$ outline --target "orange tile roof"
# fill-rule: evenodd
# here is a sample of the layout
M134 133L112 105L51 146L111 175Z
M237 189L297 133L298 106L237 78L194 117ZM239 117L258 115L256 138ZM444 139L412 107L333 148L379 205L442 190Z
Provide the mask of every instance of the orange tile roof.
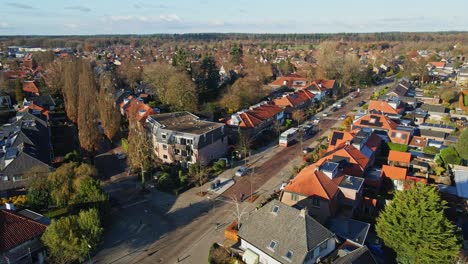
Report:
M284 85L290 87L299 88L306 87L310 84L309 83L306 78L301 77L297 76L285 76L283 77L279 77L274 81L270 83L270 86L282 86ZM296 81L305 82L305 85L295 85L294 82Z
M283 111L281 107L271 104L264 104L254 108L238 114L238 115L241 120L239 124L240 127L249 127L253 128L258 126L267 120L272 118ZM226 124L230 124L231 120L229 119Z
M304 103L304 102L311 101L315 96L314 94L307 90L299 90L299 91L292 93L294 94L289 94L281 98L275 99L273 101L275 105L283 107L295 107Z
M405 180L406 178L407 173L407 169L405 168L396 167L392 166L384 165L382 167L382 176L384 176L391 179L398 180Z
M437 68L444 68L445 66L445 62L429 62L431 65Z
M24 106L18 111L21 112L26 112L30 110L36 110L42 112L40 113L47 117L49 116L49 111L42 107L37 105L32 102L29 105L25 106Z
M348 163L352 165L344 168L345 173L354 176L362 176L362 174L366 168L370 160L360 151L352 145L342 144L340 146L332 151L326 153L323 158L322 158L315 163L318 167L326 162L340 157L348 159Z
M388 131L388 135L391 141L391 142L401 144L408 145L410 141L411 137L411 133L409 131L397 130L390 130L392 131Z
M317 196L322 198L328 200L332 199L339 190L337 184L335 183L326 175L324 173L317 170L315 165L311 165L301 170L297 176L285 187L285 191L294 193L302 195L308 197L313 196Z
M35 93L35 94L39 94L39 90L35 84L34 82L30 81L25 81L23 84L23 88L22 88L24 92Z
M409 164L411 160L411 153L405 152L403 152L392 150L389 151L388 161L391 161L405 163Z
M335 84L335 80L324 80L318 79L320 80L314 80L311 84L311 86L316 88L317 90L322 91L328 90L333 88Z
M369 103L368 111L375 111L384 113L389 114L393 114L397 115L398 114L402 111L403 107L402 108L401 103L396 109L391 106L388 102L379 100L371 100Z
M389 118L383 115L377 114L366 114L354 122L353 126L365 127L374 128L379 128L384 129L388 131L394 130L398 125L393 121Z
M125 100L121 103L120 107L125 110L126 115L128 115L131 108L136 108L137 114L136 119L139 121L145 121L148 116L156 113L152 108L136 99L134 96L131 95L127 97L128 101L125 101Z
M341 131L334 130L329 141L327 152L331 151L335 149L344 143L348 142L346 141L351 141L354 139L354 135L355 135L353 132ZM336 140L331 140L334 139Z

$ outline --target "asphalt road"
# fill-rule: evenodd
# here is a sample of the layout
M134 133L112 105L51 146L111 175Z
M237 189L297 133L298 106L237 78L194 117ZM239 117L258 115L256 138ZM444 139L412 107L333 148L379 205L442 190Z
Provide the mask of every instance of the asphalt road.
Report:
M183 206L174 213L168 213L169 208L175 205L175 201L168 202L168 208L162 208L154 204L159 202L159 198L155 196L156 202L144 200L126 208L122 208L114 214L117 227L111 227L111 232L114 232L115 240L112 235L107 237L107 247L101 250L96 258L94 263L206 263L207 259L209 246L214 242L223 242L223 229L234 218L232 213L235 207L232 203L226 202L230 199L214 200L207 200ZM290 147L281 149L275 147L265 150L264 160L253 165L254 171L253 175L238 178L235 184L222 195L226 198L238 197L243 193L247 195L262 190L273 191L278 185L266 185L270 180L291 174L290 166L302 158L301 144L296 144ZM357 107L357 103L363 100L367 101L375 89L369 88L361 91L360 97L352 99L348 97L343 100L349 101L340 109L331 113L327 118L322 118L319 113L321 131L311 138L304 141L303 146L309 145L319 137L325 135L331 127L336 126L342 122L337 119L343 114L352 114L351 110ZM147 225L141 220L140 215L147 213L147 208L152 208L153 212L143 221L148 221ZM247 211L255 210L255 205L246 202L241 205ZM194 194L196 190L190 190L175 199L190 199L190 191ZM329 108L323 111L329 112Z

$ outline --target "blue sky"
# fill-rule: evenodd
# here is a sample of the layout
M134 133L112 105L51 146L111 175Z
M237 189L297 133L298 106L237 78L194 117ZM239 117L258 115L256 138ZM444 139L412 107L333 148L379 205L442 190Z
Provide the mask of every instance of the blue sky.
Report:
M22 35L26 34L47 35L78 34L129 34L217 32L284 33L322 33L355 32L410 31L444 31L451 30L468 31L467 0L447 0L443 1L427 0L396 0L388 1L354 0L325 0L321 1L309 0L230 0L173 0L169 1L129 0L42 0L26 1L0 0L0 35Z

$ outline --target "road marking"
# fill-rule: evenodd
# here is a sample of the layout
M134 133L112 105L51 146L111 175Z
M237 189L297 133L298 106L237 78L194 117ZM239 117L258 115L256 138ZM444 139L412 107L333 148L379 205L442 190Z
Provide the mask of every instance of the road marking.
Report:
M131 204L125 205L121 207L123 209L133 206L149 201L148 199L144 199L139 201L138 201Z

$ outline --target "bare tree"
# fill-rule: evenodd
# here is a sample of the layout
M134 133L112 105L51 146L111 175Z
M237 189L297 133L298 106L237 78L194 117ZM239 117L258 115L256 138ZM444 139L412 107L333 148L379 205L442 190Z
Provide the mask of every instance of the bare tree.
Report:
M248 212L246 206L243 206L240 200L235 197L231 197L231 201L234 206L235 206L234 209L230 210L237 223L237 230L239 230L241 226L241 225L244 215L248 214Z
M136 118L138 114L138 109L135 105L130 107L128 114L129 124L128 157L131 168L139 169L141 173L141 180L142 186L144 189L145 179L145 172L151 168L153 159L153 146L152 141L150 137L145 129L143 124Z
M239 128L238 133L237 148L238 150L242 155L245 160L246 165L247 163L247 157L250 151L251 145L252 145L252 141L248 135L244 132L242 132Z

